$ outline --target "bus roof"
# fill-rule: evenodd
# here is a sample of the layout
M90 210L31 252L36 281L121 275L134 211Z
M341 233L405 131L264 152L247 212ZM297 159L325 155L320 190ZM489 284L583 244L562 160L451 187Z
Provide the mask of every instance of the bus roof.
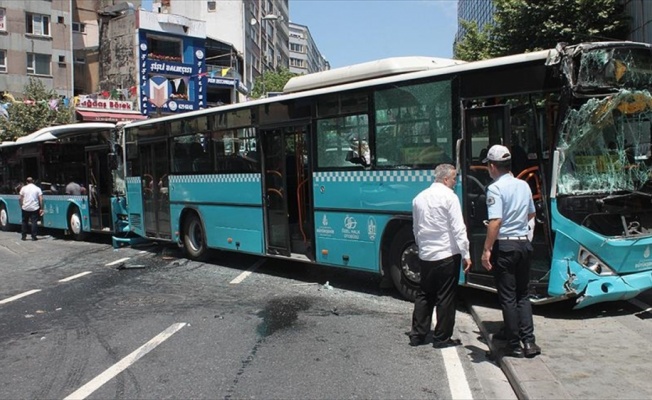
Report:
M126 122L123 126L129 128L167 121L174 121L178 119L210 114L221 111L226 112L266 104L338 92L360 89L373 86L390 84L441 75L446 75L506 66L537 61L545 61L557 55L558 51L555 48L533 52L507 56L472 62L453 64L446 67L441 67L406 73L381 77L300 91L267 98L256 99L250 101L191 111L181 114L168 115L160 117L137 121ZM646 47L650 45L634 42L613 42L603 43L586 43L585 46L598 45ZM405 58L399 56L398 60Z
M50 140L55 140L61 136L72 133L82 133L106 129L111 129L115 127L115 124L103 122L90 122L86 123L76 123L64 125L46 127L25 136L19 137L16 141L2 142L1 147L5 147L22 144L40 142Z
M423 57L395 57L357 64L320 72L294 77L289 80L283 89L283 93L289 93L359 81L400 74L446 67L466 63L465 61L441 58Z

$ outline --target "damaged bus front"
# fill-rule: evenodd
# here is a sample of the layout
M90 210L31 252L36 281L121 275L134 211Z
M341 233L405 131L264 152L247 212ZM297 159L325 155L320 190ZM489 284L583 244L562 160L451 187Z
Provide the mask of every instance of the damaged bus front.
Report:
M560 67L568 84L567 110L560 110L563 117L553 161L550 207L554 237L554 253L549 280L549 295L556 297L577 297L577 308L604 301L629 299L652 287L652 97L650 90L652 83L652 51L649 45L628 43L597 43L557 49L556 57L550 59L548 64Z

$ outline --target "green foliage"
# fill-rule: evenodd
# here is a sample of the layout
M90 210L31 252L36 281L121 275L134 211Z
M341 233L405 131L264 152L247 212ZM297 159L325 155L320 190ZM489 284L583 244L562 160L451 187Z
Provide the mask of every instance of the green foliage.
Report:
M455 44L454 51L454 58L457 59L467 61L476 61L493 57L491 49L493 43L490 39L491 35L492 26L488 25L481 30L477 25L477 21L469 21L459 20L460 24L466 32L463 38Z
M9 104L7 110L9 118L0 117L0 141L5 140L14 140L19 137L24 136L47 126L66 124L73 122L73 111L71 107L65 107L58 94L52 89L48 89L40 79L30 78L29 82L25 85L23 98ZM50 105L49 101L55 99L60 101L54 110Z
M625 13L623 3L619 0L494 0L496 11L494 17L495 27L492 31L492 39L495 44L495 55L507 55L550 48L554 48L558 42L566 42L570 44L592 41L615 40L626 40L629 28L629 19Z
M621 0L493 0L495 7L494 22L479 29L474 22L460 21L467 33L455 46L455 58L469 61L552 48L559 42L574 44L591 41L626 40L629 29L629 20Z
M282 92L285 85L292 77L299 76L295 73L291 73L287 68L278 68L277 71L268 71L257 78L251 93L251 98L259 98L263 96L263 94L270 92Z

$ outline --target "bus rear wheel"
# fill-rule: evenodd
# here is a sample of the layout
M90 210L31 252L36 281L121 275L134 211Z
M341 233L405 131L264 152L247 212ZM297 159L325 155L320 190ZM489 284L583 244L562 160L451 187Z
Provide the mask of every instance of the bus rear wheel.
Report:
M0 204L0 230L5 231L9 231L10 227L8 219L8 215L5 204Z
M418 249L410 226L404 226L396 234L391 244L389 253L390 269L390 275L395 286L402 296L410 301L414 301L416 293L419 289L420 275L420 270L418 254Z
M68 219L69 231L72 236L74 240L79 241L83 240L86 236L86 232L83 231L83 226L82 222L81 215L77 207L73 207L69 213Z
M194 212L185 219L183 233L183 239L185 251L191 259L202 261L207 259L208 255L208 250L206 242L206 238L203 225L199 217Z

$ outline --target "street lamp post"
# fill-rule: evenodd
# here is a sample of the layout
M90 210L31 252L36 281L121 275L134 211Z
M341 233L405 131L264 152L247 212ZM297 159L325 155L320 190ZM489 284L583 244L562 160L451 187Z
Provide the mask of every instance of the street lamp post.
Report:
M271 21L273 26L273 41L272 45L275 53L276 51L276 21L283 21L283 17L275 14L267 14L261 18L261 21ZM262 96L265 96L265 83L264 78L267 67L265 60L266 55L268 48L268 43L266 43L264 51L260 58L260 67L262 86L263 84L262 92ZM262 23L259 30L258 39L259 46L262 51ZM251 18L250 25L253 26L259 22L255 18Z

